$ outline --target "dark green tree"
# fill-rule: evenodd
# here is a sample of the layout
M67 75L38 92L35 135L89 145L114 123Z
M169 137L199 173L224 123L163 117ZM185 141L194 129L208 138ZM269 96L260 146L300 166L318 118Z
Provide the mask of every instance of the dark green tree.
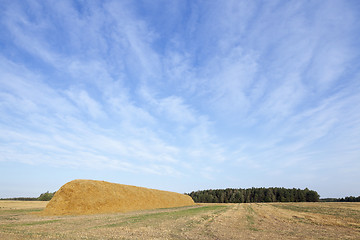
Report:
M50 201L54 195L55 193L56 192L51 193L48 191L45 193L40 194L40 196L36 199L39 201Z

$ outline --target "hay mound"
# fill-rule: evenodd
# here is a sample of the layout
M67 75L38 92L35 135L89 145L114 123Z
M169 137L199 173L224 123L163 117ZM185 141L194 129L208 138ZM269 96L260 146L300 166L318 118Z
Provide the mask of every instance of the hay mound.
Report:
M46 207L42 213L44 215L77 215L103 213L120 212L126 212L130 211L160 208L166 208L193 205L194 203L191 197L183 194L140 187L118 184L103 181L87 180L74 180L67 183L60 188Z

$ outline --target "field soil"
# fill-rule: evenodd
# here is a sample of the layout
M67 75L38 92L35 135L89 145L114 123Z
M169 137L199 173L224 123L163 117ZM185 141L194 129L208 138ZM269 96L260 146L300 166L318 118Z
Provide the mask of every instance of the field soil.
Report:
M0 239L360 239L360 203L258 203L236 204L198 204L194 206L163 209L136 211L125 213L115 213L75 216L42 216L38 214L45 206L47 202L0 201Z

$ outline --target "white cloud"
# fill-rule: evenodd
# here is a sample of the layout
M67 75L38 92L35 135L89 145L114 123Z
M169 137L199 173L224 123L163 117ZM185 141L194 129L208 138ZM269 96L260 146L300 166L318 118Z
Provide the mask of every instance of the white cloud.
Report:
M43 164L81 168L117 169L139 175L146 174L186 176L198 176L210 183L229 171L229 179L240 173L254 180L251 173L279 178L284 174L300 169L296 179L311 179L330 161L329 165L347 171L336 158L344 154L348 165L354 164L359 155L359 108L355 103L360 102L358 95L359 86L355 60L357 56L356 37L358 14L347 8L345 3L336 2L318 3L285 3L271 2L259 5L255 2L236 1L197 3L169 3L170 8L163 9L151 4L151 11L144 15L134 2L89 3L78 9L69 2L62 1L53 4L29 2L27 9L21 4L13 4L2 11L1 26L4 31L4 47L0 54L0 142L0 161L20 161L30 164ZM164 24L163 19L170 20Z
M106 117L106 114L103 112L102 107L99 103L90 97L86 91L82 89L80 90L71 89L67 91L66 92L67 96L78 106L80 110L82 110L86 112L93 118L99 118Z

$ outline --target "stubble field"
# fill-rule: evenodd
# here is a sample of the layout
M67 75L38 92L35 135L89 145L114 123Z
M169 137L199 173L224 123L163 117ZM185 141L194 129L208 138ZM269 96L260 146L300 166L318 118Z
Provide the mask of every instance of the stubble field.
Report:
M258 203L236 204L199 204L189 207L140 211L134 212L76 216L42 216L37 214L46 206L46 202L0 201L0 239L360 239L360 203Z

